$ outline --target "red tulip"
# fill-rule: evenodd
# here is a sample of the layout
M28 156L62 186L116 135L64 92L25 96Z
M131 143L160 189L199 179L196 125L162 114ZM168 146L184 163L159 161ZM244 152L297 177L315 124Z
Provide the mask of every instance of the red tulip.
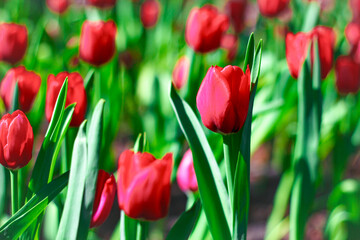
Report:
M95 66L99 66L108 62L113 56L115 52L115 46L116 26L114 22L111 20L106 22L102 21L93 21L95 22L88 21L84 21L81 32L79 50L81 59Z
M27 47L28 37L27 28L24 26L12 23L2 23L0 26L0 61L4 61L11 64L14 64L20 61L24 57Z
M345 29L345 35L351 47L351 55L356 62L360 63L360 47L359 49L360 43L360 24L356 22L352 22L348 24Z
M170 153L166 154L161 160L157 160L149 153L135 153L129 150L125 150L119 157L118 170L118 199L120 209L124 211L127 216L137 219L152 220L157 220L166 216L168 212L170 197L170 190L171 186L170 179L173 163L172 154Z
M160 11L160 3L156 0L145 0L142 4L140 10L140 15L141 21L144 27L147 28L151 28L155 26L158 20Z
M226 3L225 8L225 10L231 22L234 27L236 33L240 33L243 29L245 24L245 13L247 5L247 1L245 0L230 0Z
M230 66L230 65L223 68L216 66L210 67L201 85L196 98L198 110L199 110L203 124L212 131L227 134L238 132L242 127L245 122L247 115L250 96L250 71L248 67L245 74L242 69L236 66Z
M101 8L110 8L115 6L116 2L116 0L87 0L88 4L89 4L96 7Z
M335 68L336 72L336 85L338 92L342 94L357 93L360 87L360 65L354 61L351 57L345 56L341 56L337 59Z
M225 34L222 39L221 42L221 47L227 50L227 61L232 61L235 59L238 49L238 39L236 35L229 34Z
M47 84L46 104L45 111L47 120L50 122L53 112L57 98L64 81L67 76L68 78L68 87L66 100L65 107L73 103L76 103L75 109L69 126L77 127L81 124L84 119L86 111L87 103L87 99L85 90L83 82L83 79L80 74L76 72L72 73L62 72L55 76L51 73L48 77Z
M332 67L334 46L335 42L335 33L331 28L320 26L314 28L310 33L304 33L300 32L296 34L288 33L286 37L286 57L289 69L291 74L294 78L298 78L299 73L304 62L306 58L309 44L315 39L318 39L319 55L321 64L321 78L325 79ZM311 50L311 59L313 59L313 53Z
M69 0L46 0L47 7L53 12L57 14L61 14L65 12L68 8L70 4Z
M6 109L9 110L12 104L15 85L17 82L18 86L19 95L18 99L20 107L24 112L28 112L31 108L33 102L39 90L41 83L41 79L39 75L31 71L27 71L24 66L18 66L20 67L13 68L8 71L5 76L1 83L0 88L0 95L4 102Z
M210 52L219 48L222 36L229 27L229 21L227 16L218 12L217 8L211 5L206 5L201 8L193 8L190 13L187 21L185 33L186 40L187 44L197 52L201 53L205 53Z
M275 17L283 11L289 4L290 0L257 0L258 6L261 14L266 17Z
M184 56L180 58L179 59L176 63L172 73L173 83L175 87L175 88L180 89L185 85L188 79L189 70L190 66L190 62L188 58L185 56Z
M108 217L110 213L114 201L116 190L116 182L114 176L109 174L103 170L99 170L97 180L96 188L96 192L94 202L91 222L90 227L91 228L98 226L104 223L104 222Z
M359 22L360 20L360 0L349 0L349 7L352 12L353 17L353 21Z
M26 116L22 111L17 110L11 114L6 114L1 118L0 123L0 163L5 167L12 170L16 170L26 166L32 157L33 139L33 131L31 126Z
M195 192L198 190L198 185L196 177L193 163L193 159L191 149L187 150L182 159L179 166L177 174L177 182L181 190L184 192L190 191Z

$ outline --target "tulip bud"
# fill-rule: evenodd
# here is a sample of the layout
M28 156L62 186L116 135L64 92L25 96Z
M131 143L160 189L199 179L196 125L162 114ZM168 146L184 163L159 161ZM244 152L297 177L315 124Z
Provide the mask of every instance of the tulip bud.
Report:
M106 22L102 21L84 21L81 32L79 50L81 59L95 66L99 66L108 62L113 56L115 52L115 47L116 27L115 23L111 20Z
M27 28L24 26L12 23L2 23L0 26L0 61L3 61L13 65L18 62L24 57L27 47L28 37Z
M185 85L188 79L189 70L190 66L190 62L188 58L185 56L183 56L177 61L173 70L172 76L173 78L173 83L175 87L175 88L180 89Z
M238 48L238 39L236 35L229 34L225 34L222 39L221 42L221 47L227 50L227 55L226 57L229 62L234 60L236 56Z
M103 170L99 170L97 179L95 199L94 200L92 216L91 221L90 228L96 227L102 225L108 217L110 213L114 201L116 190L116 182L114 176L109 174Z
M116 2L116 0L87 0L88 4L99 8L110 8L115 6Z
M345 29L345 35L350 45L354 46L355 45L359 44L360 40L360 24L355 22L352 22L348 24Z
M47 87L46 102L45 111L47 120L50 122L53 112L57 98L66 77L68 77L68 87L66 100L65 107L73 103L76 103L75 109L69 126L77 127L81 124L84 119L86 111L87 104L87 100L86 93L84 86L83 79L80 74L76 72L72 73L62 72L55 76L52 74L49 75L47 81Z
M184 155L180 163L177 174L177 182L181 190L184 192L190 191L195 192L198 190L198 185L195 173L193 162L193 158L192 153L190 149L188 149Z
M288 5L290 1L291 0L257 0L258 6L261 14L266 17L275 17L283 11Z
M336 67L335 65L336 75L336 86L339 93L345 95L351 93L357 93L360 87L360 65L354 61L351 57L345 56L340 56L336 61Z
M229 26L229 21L227 16L218 12L217 8L211 5L206 5L201 8L193 8L190 13L186 24L185 35L186 41L189 46L195 51L201 53L207 53L215 50L220 47L221 39L223 34L225 33Z
M230 0L226 3L225 8L225 10L227 15L231 21L232 24L236 33L240 33L243 29L245 24L245 12L247 5L247 1L245 0Z
M33 102L39 90L41 83L41 79L39 75L31 71L27 71L24 66L18 66L20 67L13 68L8 71L5 76L1 82L0 89L0 95L4 102L6 108L8 111L11 107L13 99L13 95L16 83L18 84L19 97L18 99L20 107L24 112L28 112L31 108Z
M46 0L47 7L54 13L59 14L63 14L68 8L70 4L69 0Z
M166 154L161 160L157 160L154 156L149 153L135 153L129 150L125 150L119 157L118 170L118 200L120 209L124 211L126 215L132 218L151 221L160 219L167 215L169 206L171 185L170 180L173 164L173 158L171 153Z
M288 33L286 37L286 57L289 69L292 76L297 79L302 66L306 58L308 49L310 43L312 44L313 40L318 39L318 48L321 65L321 78L325 79L332 67L334 46L335 44L335 33L331 28L320 26L314 28L311 32L307 33L300 32L296 34ZM311 51L311 62L313 62L313 51Z
M141 21L144 27L147 28L151 28L155 26L158 20L160 11L160 3L156 0L145 0L142 4L140 10L140 15Z
M32 157L33 139L33 131L31 126L26 116L22 111L17 110L11 114L6 114L1 118L0 123L0 163L5 167L11 170L16 170L26 166Z
M230 66L230 65L223 68L216 66L210 67L201 85L196 98L197 106L200 113L203 124L212 131L227 134L239 132L246 120L248 110L250 95L250 71L248 67L245 74L242 69L236 66Z

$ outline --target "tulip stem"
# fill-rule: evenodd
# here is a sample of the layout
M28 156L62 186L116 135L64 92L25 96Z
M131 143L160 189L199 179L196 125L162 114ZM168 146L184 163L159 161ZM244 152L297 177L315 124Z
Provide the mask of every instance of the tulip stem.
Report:
M14 215L17 211L19 207L18 206L18 171L15 170L15 171L10 170L11 188L11 193L12 211L12 215Z
M148 232L149 223L145 221L140 221L139 219L137 227L137 238L135 239L140 240L145 240L147 238Z
M238 151L236 151L234 134L230 134L232 135L223 135L223 146L225 163L226 169L226 173L227 183L230 201L231 202L231 206L233 206L232 201L233 203L233 193L234 183L235 173L238 157Z

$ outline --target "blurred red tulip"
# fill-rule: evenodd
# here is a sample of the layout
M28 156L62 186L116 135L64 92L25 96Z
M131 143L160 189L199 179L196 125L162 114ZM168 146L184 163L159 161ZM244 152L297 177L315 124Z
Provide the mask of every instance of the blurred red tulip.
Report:
M288 5L290 1L291 0L257 0L258 5L260 12L263 16L270 17L275 17L283 11Z
M335 0L307 0L307 2L318 2L320 5L322 11L327 11L331 10L334 6L335 4Z
M351 57L345 56L340 56L336 61L336 67L335 65L336 75L336 86L339 93L343 94L356 93L359 91L360 85L360 65L354 61Z
M171 153L166 154L161 160L157 160L154 156L149 153L135 153L132 151L126 150L119 156L118 171L118 200L120 209L124 211L126 215L132 218L146 220L150 221L157 220L166 216L168 212L170 197L170 193L171 185L170 180L173 164L173 158Z
M221 47L227 50L227 61L232 61L235 59L238 49L238 39L236 35L229 34L225 34L222 39L221 42Z
M110 8L115 6L116 2L116 0L87 0L88 4L99 8Z
M57 14L61 14L65 12L68 8L70 4L69 0L46 0L46 4L49 9L53 12Z
M206 53L215 50L220 47L220 44L222 36L229 27L229 21L227 16L218 12L217 8L211 5L206 5L201 8L193 8L190 13L186 25L185 36L187 44L195 51L201 53Z
M17 110L11 114L6 114L1 118L0 123L0 163L5 167L12 170L16 170L26 166L32 157L33 139L33 132L32 127L29 122L25 114L21 110Z
M83 81L83 79L80 74L76 72L72 73L65 72L61 72L55 76L52 74L49 75L47 81L47 87L46 102L45 111L47 120L50 122L53 112L57 98L64 81L67 76L68 78L68 87L66 100L65 107L73 103L76 103L75 109L69 126L77 127L81 124L84 119L86 111L87 105L87 99Z
M354 45L352 46L359 44L360 40L360 24L355 22L352 22L348 24L345 29L345 35L350 45Z
M28 36L27 27L13 23L2 23L0 26L0 61L6 62L10 64L14 64L20 61L24 56L27 48L28 40Z
M360 0L349 0L349 5L350 9L352 12L353 17L353 21L358 22L360 21Z
M160 3L156 0L145 0L142 4L140 10L140 15L141 21L144 27L147 28L151 28L155 26L158 20L160 12Z
M226 13L231 21L232 24L236 33L240 33L243 29L245 25L245 13L247 5L247 0L230 0L225 4L225 9Z
M172 73L172 78L175 88L180 89L185 85L188 79L189 70L190 66L190 62L188 58L186 56L182 56L184 57L179 58L175 65L175 66Z
M198 109L200 113L203 124L212 131L227 134L238 132L242 127L245 122L247 116L250 94L250 71L248 67L245 74L242 69L236 66L230 66L230 65L223 68L216 66L210 67L199 89L196 100Z
M80 57L84 61L96 66L99 66L108 62L113 56L115 52L115 47L116 27L115 23L111 20L106 22L102 21L84 21L81 32L79 49Z
M190 149L188 149L184 155L180 163L177 173L177 182L181 190L184 192L190 191L195 192L198 190L198 185L195 173L193 161L192 153Z
M289 69L292 76L297 79L302 66L306 58L309 45L314 39L318 39L319 53L320 60L321 64L321 78L325 79L332 67L333 59L333 54L335 42L335 35L334 31L330 28L322 26L316 26L311 32L307 33L300 32L296 34L288 33L286 37L286 57ZM311 51L311 61L313 58L313 54Z
M108 217L111 211L112 206L114 201L116 190L116 182L114 176L109 174L103 170L99 170L98 174L96 187L96 191L93 208L92 217L90 225L90 228L96 227L102 225Z
M31 71L27 71L24 66L18 66L20 67L13 68L8 71L5 76L1 82L0 89L0 95L4 102L6 108L8 111L11 107L13 99L13 93L15 88L15 84L18 84L19 97L18 98L20 109L24 111L24 112L28 112L31 108L33 102L39 90L41 83L41 79L39 75Z

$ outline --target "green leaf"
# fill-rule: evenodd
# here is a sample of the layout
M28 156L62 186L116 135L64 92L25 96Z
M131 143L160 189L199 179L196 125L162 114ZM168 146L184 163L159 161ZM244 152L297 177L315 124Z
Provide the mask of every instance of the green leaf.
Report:
M87 154L88 157L85 162L86 162L85 185L84 198L82 206L80 223L79 224L78 239L86 239L90 225L92 214L94 198L95 198L97 177L99 168L99 163L101 147L103 131L103 115L105 100L101 99L97 104L92 115L89 129L87 133L87 141L88 145Z
M19 109L19 99L18 101L19 95L19 91L18 82L16 82L15 85L13 93L13 95L11 107L10 113L12 113L16 110Z
M196 116L189 105L181 99L172 85L171 84L170 95L170 100L182 130L189 144L193 154L194 166L199 188L200 197L209 224L209 228L214 239L231 239L229 219L231 219L229 201L228 195L218 166L202 128Z
M0 239L16 239L29 227L31 223L35 221L39 215L43 212L49 203L64 189L68 182L69 173L67 172L62 175L46 185L38 192L19 210L3 225L0 228Z
M88 151L87 147L86 130L86 119L80 126L77 136L75 140L72 158L67 196L64 207L61 219L59 228L56 239L70 239L76 239L79 229L79 224L82 204L83 200L86 172L86 167Z
M320 10L320 4L317 2L313 2L308 4L308 8L305 17L304 16L305 21L303 22L302 31L305 32L311 31L317 24L319 18Z
M91 68L88 72L84 79L84 87L86 91L87 93L91 87L93 83L95 70L94 68Z
M253 60L255 48L254 37L254 33L251 33L251 34L248 41L246 53L245 55L244 66L243 70L246 71L246 70L249 64L249 69L252 69Z
M181 240L181 239L185 240L188 239L199 217L199 215L201 211L201 204L199 200L197 200L192 206L191 208L182 214L181 215L171 229L169 233L166 238L168 240L176 239Z

